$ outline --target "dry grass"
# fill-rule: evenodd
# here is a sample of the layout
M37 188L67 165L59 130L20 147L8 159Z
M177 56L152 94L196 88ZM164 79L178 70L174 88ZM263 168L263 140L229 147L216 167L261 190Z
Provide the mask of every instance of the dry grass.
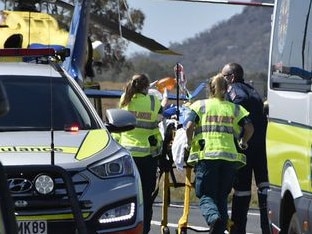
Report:
M100 82L100 86L101 90L122 90L125 85L125 83L111 82L108 81L104 82ZM104 111L108 108L114 108L118 107L119 98L113 98L111 99L102 99L103 112Z

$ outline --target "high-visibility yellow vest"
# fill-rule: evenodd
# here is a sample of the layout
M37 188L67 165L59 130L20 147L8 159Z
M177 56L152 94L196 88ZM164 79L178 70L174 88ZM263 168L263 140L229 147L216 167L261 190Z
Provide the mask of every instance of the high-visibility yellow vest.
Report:
M150 155L155 156L159 155L161 150L162 142L162 138L159 130L158 123L158 116L161 105L160 101L153 95L135 94L130 103L126 107L122 108L131 112L136 116L137 122L135 129L121 133L120 136L119 143L129 150L133 157L142 157Z
M212 99L198 100L189 107L196 112L199 118L199 122L195 124L194 136L192 142L190 154L188 161L191 165L199 160L209 160L220 159L234 162L238 164L238 166L242 166L246 164L246 160L245 155L238 153L234 142L235 138L240 133L241 127L237 124L242 118L249 115L249 112L241 106L227 101L221 101L215 98L210 98Z

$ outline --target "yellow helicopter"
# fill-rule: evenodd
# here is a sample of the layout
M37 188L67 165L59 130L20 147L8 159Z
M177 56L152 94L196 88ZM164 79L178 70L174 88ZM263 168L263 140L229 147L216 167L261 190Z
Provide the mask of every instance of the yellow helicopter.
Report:
M63 28L60 27L58 22L52 15L38 11L35 5L39 5L43 2L62 7L67 10L73 11L74 6L64 1L52 0L48 1L36 0L18 0L13 2L14 6L14 10L4 10L0 11L0 30L1 34L0 41L0 48L27 48L32 43L67 45L69 32ZM96 16L90 16L91 20L86 22L87 23L94 22L107 28L113 33L118 34L121 32L122 37L150 50L153 52L167 54L175 54L175 53L159 43L136 32L128 29L116 23L103 19L96 18Z
M90 1L81 0L77 0L74 5L68 3L64 1L58 0L8 0L7 2L13 5L13 10L4 10L0 11L0 48L29 48L32 44L50 46L55 45L70 48L71 52L71 56L65 64L70 72L74 69L68 68L74 66L69 63L75 63L74 67L76 74L72 75L81 80L87 76L92 77L93 70L91 66L93 58L100 60L103 55L102 51L104 46L102 42L92 43L89 37L89 24L93 23L107 29L113 34L121 35L122 37L135 43L156 53L171 55L179 55L179 54L165 47L154 40L144 36L117 23L109 20L100 18L90 14ZM65 12L72 15L71 19L71 23L69 31L61 27L56 19L50 14L41 12L37 9L42 9L44 4L63 8Z
M50 15L45 13L26 11L8 11L4 10L0 12L0 30L1 34L0 41L0 48L26 48L32 43L38 43L52 45L50 44L66 45L68 40L68 31L65 30L59 27L57 20Z

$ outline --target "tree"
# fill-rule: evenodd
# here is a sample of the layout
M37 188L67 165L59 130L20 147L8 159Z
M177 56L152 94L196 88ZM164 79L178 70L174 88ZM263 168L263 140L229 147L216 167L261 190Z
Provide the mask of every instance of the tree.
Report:
M140 10L129 8L127 4L126 0L94 0L91 4L91 19L93 14L103 19L108 20L117 24L138 32L142 30L143 25L145 18L144 14ZM107 29L103 29L103 25L96 24L92 24L91 29L92 40L99 40L105 44L105 57L102 62L105 68L110 68L114 69L117 73L121 71L121 67L126 66L132 66L126 62L125 56L125 52L127 47L129 43L122 36L121 32L118 34L114 34Z

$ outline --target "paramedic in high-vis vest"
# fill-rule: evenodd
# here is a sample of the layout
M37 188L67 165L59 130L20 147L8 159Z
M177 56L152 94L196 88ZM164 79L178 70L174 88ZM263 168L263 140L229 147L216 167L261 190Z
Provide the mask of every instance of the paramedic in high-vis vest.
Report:
M195 191L196 195L199 199L199 204L201 212L206 222L210 227L210 234L223 234L227 227L228 215L228 196L232 189L233 179L237 169L245 165L246 161L245 155L238 153L234 141L237 140L240 146L244 150L248 148L248 142L253 133L253 125L248 117L249 113L242 106L234 104L225 100L227 88L227 82L221 73L213 77L209 81L209 99L199 100L195 102L190 106L191 112L187 118L186 131L188 141L186 148L190 150L188 160L188 164L194 164L195 180ZM242 132L244 132L240 139L235 138Z
M150 86L149 77L145 74L135 74L130 80L125 87L125 91L120 100L120 108L130 111L135 115L137 122L135 129L125 132L120 133L118 141L122 145L129 150L135 162L140 174L142 185L144 209L144 229L143 233L146 234L150 231L150 223L152 218L153 192L155 188L157 179L157 175L158 157L160 154L162 143L162 138L158 126L159 116L162 112L162 106L166 105L167 97L164 97L162 101L154 95L149 95L148 92Z

